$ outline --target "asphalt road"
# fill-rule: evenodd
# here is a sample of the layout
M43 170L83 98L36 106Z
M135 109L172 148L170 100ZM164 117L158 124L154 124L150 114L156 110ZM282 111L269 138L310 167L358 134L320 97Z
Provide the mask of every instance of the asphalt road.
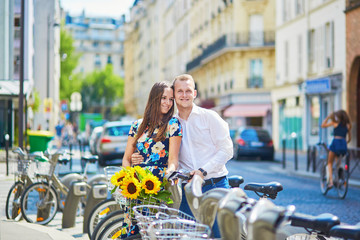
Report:
M319 179L312 176L300 176L291 172L282 170L280 162L271 162L250 160L248 161L240 161L230 160L227 165L229 171L229 175L239 175L244 178L244 182L241 187L250 182L259 182L263 183L273 181L280 182L285 189L279 193L277 198L273 202L277 205L282 206L295 205L297 211L305 214L316 215L324 213L330 213L338 216L343 223L354 224L360 222L360 188L352 187L350 186L345 199L339 199L337 196L336 190L332 189L325 196L321 194ZM258 199L258 196L254 193L246 191L249 197Z

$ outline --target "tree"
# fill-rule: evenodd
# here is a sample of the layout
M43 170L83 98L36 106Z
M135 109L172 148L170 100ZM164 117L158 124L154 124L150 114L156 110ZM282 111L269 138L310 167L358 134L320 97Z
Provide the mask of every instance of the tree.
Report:
M87 75L83 81L81 89L81 92L83 104L83 111L91 111L96 112L103 111L106 115L110 113L112 108L118 108L117 104L118 104L123 96L124 87L124 83L123 79L119 76L113 73L113 66L109 63L103 70L99 71L95 71Z
M64 27L62 23L60 31L60 50L61 64L60 87L60 99L70 99L71 94L75 91L80 91L81 85L81 78L79 74L73 74L73 70L77 67L80 54L75 52L74 41L70 33L67 32Z

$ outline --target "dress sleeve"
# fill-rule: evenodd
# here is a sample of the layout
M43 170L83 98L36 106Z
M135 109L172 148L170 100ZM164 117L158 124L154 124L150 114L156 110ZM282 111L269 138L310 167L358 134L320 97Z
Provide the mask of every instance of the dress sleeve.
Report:
M137 120L133 122L129 131L129 132L128 136L135 137L137 133L139 124L139 121Z
M168 127L168 131L167 133L168 137L182 136L182 130L181 125L178 119L174 117L175 118L172 118L169 122Z

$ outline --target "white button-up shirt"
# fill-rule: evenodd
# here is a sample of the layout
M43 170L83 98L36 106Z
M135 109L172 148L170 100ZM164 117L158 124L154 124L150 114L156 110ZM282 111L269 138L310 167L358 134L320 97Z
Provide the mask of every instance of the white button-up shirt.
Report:
M215 111L202 108L193 104L192 112L190 114L187 120L181 119L177 112L176 116L179 120L181 124L183 132L183 135L180 148L179 159L179 169L190 171L202 168L209 174L204 179L216 178L224 176L228 174L228 170L225 166L226 162L233 157L233 145L229 131L228 123L223 120Z

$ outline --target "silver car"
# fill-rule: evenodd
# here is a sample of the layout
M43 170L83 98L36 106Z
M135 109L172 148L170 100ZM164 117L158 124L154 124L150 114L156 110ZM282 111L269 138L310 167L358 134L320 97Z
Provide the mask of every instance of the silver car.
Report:
M91 154L96 155L97 153L97 147L98 141L100 137L103 130L103 127L101 126L97 126L99 127L95 127L92 132L89 139L89 146Z
M105 166L107 161L119 159L123 157L126 148L129 130L130 130L132 122L124 121L115 121L111 122L108 122L103 125L103 130L100 136L99 141L97 145L97 153L99 157L99 163L101 166Z

